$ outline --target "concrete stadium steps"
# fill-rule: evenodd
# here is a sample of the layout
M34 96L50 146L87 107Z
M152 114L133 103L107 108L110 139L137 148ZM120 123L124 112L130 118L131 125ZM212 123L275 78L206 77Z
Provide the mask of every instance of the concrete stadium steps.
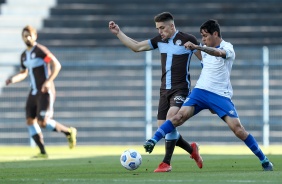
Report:
M42 17L26 16L23 17L14 15L1 15L0 18L0 26L2 30L0 31L5 31L9 30L11 31L10 34L15 32L14 36L21 38L21 31L23 27L29 24L36 28L38 28L42 27L43 23L42 21ZM11 36L10 38L12 38ZM19 45L19 42L18 43Z
M112 20L116 21L125 33L138 40L144 40L156 35L153 18L156 14L165 11L171 11L175 16L175 22L178 29L193 34L200 39L199 27L202 22L210 18L217 19L221 25L224 39L231 42L236 45L272 45L281 44L280 32L282 31L282 13L281 15L282 4L276 0L272 0L267 2L261 1L225 1L219 0L211 2L202 0L200 1L193 0L188 2L183 0L174 1L170 0L160 6L158 1L139 1L133 2L128 0L118 1L92 1L88 0L80 1L71 1L59 0L57 6L50 8L51 16L44 21L44 29L40 31L40 41L48 46L54 46L59 47L63 45L65 46L74 47L79 45L83 47L121 46L120 41L108 31L108 22ZM194 16L198 14L202 16Z
M0 49L0 64L4 63L14 64L18 64L19 62L21 52L24 50L25 46L22 41L21 34L22 28L27 25L31 25L37 29L40 29L43 25L43 18L49 17L49 7L56 5L56 0L47 0L43 1L33 0L24 0L26 1L18 0L4 0L6 1L0 0L0 44L1 42Z
M145 114L144 109L145 104L144 99L145 94L144 75L144 68L142 65L138 67L114 66L116 67L106 66L103 67L91 66L70 67L63 64L63 68L55 82L57 91L56 95L55 110L54 117L68 121L80 122L82 120L92 122L99 122L107 120L126 121L144 121ZM15 84L3 89L2 95L0 97L1 100L0 111L4 113L2 117L2 121L11 123L20 122L24 122L24 108L26 99L28 92L28 80L27 80L18 84Z
M143 121L145 116L144 111L145 102L144 101L145 94L144 73L144 69L141 65L140 68L128 70L116 70L116 68L105 67L104 69L92 67L85 68L81 71L71 67L64 67L55 82L57 87L56 101L54 106L56 118L76 121L80 121L81 118L92 121L91 117L97 121L103 121L103 119L111 120L118 119L120 120L127 119ZM235 103L240 115L249 117L254 116L260 117L262 113L262 108L250 108L249 99L253 99L251 106L259 107L263 104L261 99L262 91L262 87L259 72L253 71L247 73L243 68L234 65L232 76L234 91L234 96L233 100ZM23 112L28 89L28 82L26 81L21 83L13 85L8 88L4 88L1 97L1 110L6 112L3 120L8 121L22 121ZM160 69L156 67L153 72L154 76L153 89L153 112L157 111L159 91ZM190 68L195 73L199 73L199 68ZM193 75L194 84L197 76ZM250 85L248 80L253 80ZM240 77L244 75L244 81ZM155 113L152 118L155 119ZM258 89L254 93L254 89ZM257 83L255 79L257 77Z
M73 124L59 119L58 121L64 124L74 126L77 128L78 132L77 141L77 145L114 145L112 144L121 145L133 145L140 144L140 146L145 142L145 136L144 127L145 123L142 121L138 122L122 121L101 121L100 123L92 122L82 122L79 124ZM211 142L215 142L218 144L223 144L227 141L231 144L242 144L234 135L224 123L219 120L215 122L209 122L191 121L178 128L178 130L185 139L191 142L196 141L205 144L211 144ZM9 125L0 125L0 144L5 143L11 145L28 145L30 141L28 137L28 132L24 122L18 122L17 124ZM46 145L67 145L66 139L64 135L60 133L51 132L43 129L43 132ZM260 124L246 124L245 129L252 130L251 132L259 142L262 142L262 130ZM270 140L272 142L279 142L281 139L277 130L282 128L278 125L272 125L270 128L270 134L273 135ZM154 122L154 131L157 128ZM162 144L163 140L159 143Z
M78 145L111 144L112 145L117 143L120 144L124 141L125 137L129 140L123 144L136 144L136 142L143 142L145 134L144 129L144 122L134 123L123 121L118 120L114 122L107 122L103 121L103 127L102 123L98 124L94 122L92 123L82 121L81 124L75 124L73 125L68 122L60 121L62 124L69 125L76 127L78 131L77 142ZM29 144L28 132L24 122L19 122L19 123L7 126L2 124L0 127L0 144L7 142L11 145L25 145ZM58 145L68 145L64 134L52 132L47 130L43 129L44 139L46 145L54 145L55 142L57 146Z
M77 127L80 132L78 138L81 145L94 144L123 144L142 144L145 137L145 82L144 61L145 53L134 53L125 48L117 48L110 49L60 49L50 48L62 63L62 69L55 82L57 90L57 97L54 106L55 110L54 117L58 122ZM231 75L234 91L234 101L243 124L261 143L262 139L262 78L261 74L262 70L260 50L251 49L247 47L236 49L237 59L234 64ZM26 81L3 88L0 98L0 114L1 118L0 131L0 143L23 144L30 144L24 118L24 109L26 97L28 93L28 78ZM220 144L227 141L236 144L238 141L223 122L215 114L214 116L207 110L202 112L196 117L190 119L183 127L179 127L179 131L189 140L198 141L202 143L214 141ZM270 90L271 97L270 101L271 141L279 142L282 135L278 135L281 128L282 89L279 88L281 76L281 66L270 65L270 84L274 88ZM152 119L154 128L156 131L156 117L159 94L160 77L161 73L158 57L159 52L153 52L153 105ZM65 136L44 130L46 144L55 144L66 145ZM192 86L194 86L201 69L199 62L194 62L195 57L191 64ZM134 65L129 67L129 63ZM10 134L13 138L9 139Z
M221 12L223 10L224 15L234 15L234 18L239 17L243 17L242 13L255 17L255 14L268 15L266 14L280 13L281 4L277 3L273 4L265 2L266 3L244 3L245 6L236 6L237 4L233 2L215 3L191 3L186 1L183 5L183 3L172 2L160 5L154 2L147 4L142 1L142 5L134 2L130 2L126 4L117 4L119 5L108 3L110 4L98 4L94 2L91 4L76 3L72 4L60 4L56 7L51 8L50 10L53 16L74 17L94 15L103 15L109 17L118 16L125 16L130 14L134 16L144 16L145 13L152 18L157 14L163 11L168 11L172 13L177 16L185 15L190 16L196 13L198 14L202 14L205 16L209 13ZM222 17L223 14L217 13L215 14L216 17ZM175 9L181 6L186 7L181 9ZM199 8L194 8L197 6L202 6Z
M0 0L0 8L6 2L6 0ZM0 14L1 14L1 11L0 11ZM0 10L2 10L0 9Z
M73 20L70 20L65 26L62 20L58 20L57 24L66 27L60 28L49 28L41 31L39 40L44 43L48 45L55 46L65 45L74 47L78 45L86 47L90 47L111 46L115 45L117 46L121 46L120 41L113 35L109 31L105 24L103 28L65 28L69 26L73 26ZM280 34L282 30L282 23L281 26L238 26L236 27L232 26L222 26L222 34L225 40L229 41L235 45L262 45L261 43L274 45L281 44L282 38L280 38ZM155 29L148 27L136 27L132 28L126 27L122 27L123 31L129 36L139 41L145 40L152 37L156 35ZM198 27L180 27L179 30L187 32L194 35L198 38L200 38ZM51 21L53 26L55 21ZM86 25L90 26L87 22ZM82 21L78 21L82 24ZM101 25L98 22L97 25ZM92 23L95 25L97 23Z
M1 14L8 15L21 15L21 17L30 16L43 17L47 17L49 14L49 7L53 6L56 4L56 0L46 0L41 2L36 0L27 0L23 2L22 0L6 0L5 3L6 4L2 4L1 9Z
M150 0L135 1L125 0L114 1L110 0L102 0L104 1L96 0L80 0L79 3L75 0L57 0L57 4L61 5L66 4L64 5L73 4L84 4L89 5L93 4L102 5L106 4L111 5L121 5L134 4L132 3L139 5L148 4L146 5L155 4L160 5L160 3L164 4L164 1L162 0L154 0L153 2ZM200 4L204 3L212 5L214 3L220 3L225 4L226 2L227 1L219 0L208 1L206 0L189 0L189 3L196 3ZM181 4L186 4L187 2L188 1L178 0L166 0L165 3L166 4L176 4L174 3ZM266 4L265 0L251 0L247 1L250 2L247 4L253 4L257 7L257 3L262 3ZM244 0L230 0L229 2L235 4L233 3L238 3L235 5L247 2ZM276 3L278 3L280 2L280 0L270 0L266 2L269 4ZM232 8L238 8L238 6L236 6ZM191 6L188 6L184 8L188 8ZM154 8L158 8L160 6L158 6Z
M269 110L270 108L270 121L281 125L281 118L277 118L281 115L282 104L281 99L282 101L282 90L280 86L281 82L281 77L279 76L282 69L282 67L280 66L275 66L271 65L270 67L269 65L270 72L271 70L270 74L269 79L270 77L269 88L270 88L269 93L271 96L270 100L269 98L270 105Z
M91 28L89 25L89 28L77 27L68 28L64 27L60 28L56 27L57 28L47 28L40 31L40 37L44 37L46 39L59 39L66 40L71 39L79 41L79 40L88 38L91 39L95 39L97 36L101 39L108 39L114 36L109 32L107 27L103 27ZM280 27L274 26L228 26L230 27L224 26L221 27L222 31L222 36L230 38L242 38L240 39L249 38L257 38L263 35L267 38L276 38L281 31L282 23ZM138 39L149 39L145 38L145 34L155 36L156 34L156 30L152 28L148 27L130 27L125 26L121 27L125 33L126 32L130 36L135 37ZM199 27L195 26L191 26L189 27L181 27L181 30L194 35L199 35ZM74 26L72 22L74 20L70 20L70 24L66 23L70 26ZM58 25L65 25L60 23L63 20L58 20ZM54 26L53 22L51 26ZM82 35L81 32L85 32ZM62 35L66 35L63 38Z
M108 31L108 20L115 20L125 33L138 40L143 40L155 36L157 32L154 27L153 16L162 11L171 11L175 16L177 29L191 33L200 38L199 25L208 18L217 18L222 26L223 38L235 44L236 54L236 63L234 63L231 78L234 90L233 102L235 103L243 125L262 143L262 96L261 55L252 47L241 48L236 45L246 45L281 44L281 2L277 0L271 0L266 3L262 0L251 0L247 2L243 0L229 1L215 0L211 3L204 0L191 0L188 5L185 0L170 0L165 4L160 0L156 0L158 6L154 7L151 0L136 1L122 0L117 1L109 0L57 0L58 5L50 9L51 16L42 23L35 18L33 23L37 26L46 26L39 30L39 42L49 47L63 65L61 72L55 81L57 89L57 98L54 106L55 110L54 117L59 123L78 127L78 145L101 144L143 144L145 136L145 90L144 53L134 53L125 48L115 36ZM8 87L4 87L0 94L0 114L1 118L0 131L0 144L30 144L24 118L24 109L26 97L28 93L28 80L25 81ZM202 112L178 129L187 140L205 143L215 142L219 144L229 142L236 144L240 142L220 119L207 110ZM281 142L281 127L282 89L280 89L281 67L275 66L270 74L271 97L270 101L271 141L276 142ZM0 58L6 61L15 61L14 65L19 65L19 56L11 54L24 46L19 44L20 37L19 32L15 32L13 28L19 28L24 22L21 17L16 17L9 15L0 15L0 35L7 35L13 45L4 44ZM155 57L153 67L153 110L152 114L154 130L156 130L156 117L159 93L160 77L159 59ZM52 144L67 145L64 135L44 130L45 141L47 145ZM194 86L200 72L200 63L191 63L192 86ZM163 9L158 8L160 3L164 4ZM221 7L212 3L222 3ZM157 51L152 55L160 55ZM12 36L13 31L18 36ZM112 50L109 46L116 46ZM92 51L87 47L94 47ZM12 66L15 71L19 69ZM133 65L129 69L128 65Z

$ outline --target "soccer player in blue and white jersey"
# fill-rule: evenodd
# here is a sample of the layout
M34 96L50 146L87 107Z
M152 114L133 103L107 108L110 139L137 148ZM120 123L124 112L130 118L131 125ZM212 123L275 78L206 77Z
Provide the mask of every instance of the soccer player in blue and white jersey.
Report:
M36 42L37 38L37 33L36 29L29 25L24 27L22 31L22 37L23 41L26 45L26 49L24 51L21 55L21 68L20 72L10 77L6 81L6 85L7 85L19 82L23 80L29 75L30 81L30 85L31 89L26 102L26 121L30 135L33 139L37 145L41 152L33 158L47 158L48 156L45 149L41 128L45 128L51 131L62 132L66 136L69 143L69 147L72 148L76 145L76 138L77 130L73 127L68 127L58 122L53 119L53 104L55 101L55 86L53 81L57 76L61 68L61 64L53 54L44 46Z
M168 133L175 130L175 127L182 125L184 122L204 109L208 109L217 114L225 122L238 138L242 140L259 159L262 165L263 170L268 171L273 171L273 165L263 153L254 137L244 129L241 123L235 107L231 100L233 92L230 80L230 76L232 65L235 59L235 53L232 44L223 40L221 36L220 27L216 20L208 20L200 26L200 31L204 45L205 46L197 45L191 42L187 42L184 44L187 49L198 50L195 54L202 63L203 67L199 78L194 89L193 89L191 94L187 97L183 105L176 115L165 122L155 133L152 139L147 140L144 145L146 152L152 152L156 143Z
M118 37L123 44L135 52L148 51L148 50L159 49L161 56L162 75L161 80L159 105L158 109L157 122L158 126L162 125L165 121L175 115L182 105L188 94L191 86L189 69L190 63L194 50L186 49L183 44L189 41L195 44L198 44L197 39L192 35L176 30L173 16L168 12L164 12L155 16L154 21L159 34L151 39L139 42L129 37L123 33L115 22L111 21L109 23L109 30ZM165 136L165 148L165 156L162 162L154 172L169 172L172 168L170 163L175 146L176 145L187 151L196 162L199 168L202 168L203 164L203 160L199 154L197 144L193 142L191 145L185 141L175 128L175 130Z

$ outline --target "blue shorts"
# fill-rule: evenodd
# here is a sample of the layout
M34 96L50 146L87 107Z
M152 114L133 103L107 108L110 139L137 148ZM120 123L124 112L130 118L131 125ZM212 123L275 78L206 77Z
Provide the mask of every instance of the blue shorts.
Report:
M196 88L194 88L191 93L186 99L183 105L184 106L194 106L195 108L194 115L195 115L204 109L209 109L213 111L221 118L222 118L227 115L227 116L235 118L239 118L235 107L231 99L216 94L202 89Z

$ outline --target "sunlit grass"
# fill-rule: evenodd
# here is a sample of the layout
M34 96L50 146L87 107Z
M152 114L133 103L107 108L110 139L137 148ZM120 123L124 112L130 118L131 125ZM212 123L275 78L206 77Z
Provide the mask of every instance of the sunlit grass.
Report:
M49 155L49 159L32 159L31 157L38 153L38 148L10 146L0 147L0 183L7 184L13 183L44 184L71 183L82 184L94 183L97 184L114 184L135 183L146 184L187 183L212 184L241 183L272 183L276 184L281 183L282 170L282 154L280 154L281 148L277 147L270 147L264 150L275 166L273 172L263 172L258 159L253 155L249 151L245 146L208 146L202 145L200 150L204 160L204 165L203 169L199 169L193 160L188 157L190 156L178 148L175 150L175 154L172 159L172 172L168 173L154 173L153 171L162 160L164 151L164 146L157 146L152 154L146 154L141 146L78 146L71 151L67 146L47 146L47 150ZM133 148L141 153L143 160L142 165L136 171L128 171L121 166L119 159L121 153L127 148Z

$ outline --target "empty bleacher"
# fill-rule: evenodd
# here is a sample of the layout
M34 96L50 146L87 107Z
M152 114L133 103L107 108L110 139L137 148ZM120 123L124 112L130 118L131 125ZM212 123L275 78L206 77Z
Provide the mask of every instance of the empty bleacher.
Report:
M192 0L188 2L183 0L153 1L146 0L140 1L121 0L117 1L109 0L98 1L94 0L57 0L57 5L50 9L50 16L44 19L43 28L39 30L39 42L49 47L61 62L63 67L55 82L57 91L54 118L64 124L78 127L78 145L95 144L142 144L145 138L145 53L135 53L124 47L120 42L108 29L108 22L112 20L116 21L125 33L138 40L148 39L157 34L154 25L153 16L163 11L171 11L175 16L175 22L178 29L184 31L189 32L200 38L199 27L202 22L210 18L218 19L221 25L224 39L234 43L237 56L237 60L233 67L232 80L234 91L234 100L244 126L262 143L262 65L261 46L265 45L274 46L282 43L280 35L282 29L281 12L282 6L279 0L271 0L266 2L261 0L256 1L252 0L247 2L243 0L229 1L216 0L211 3L203 0ZM28 144L29 140L24 118L24 107L28 89L28 79L23 82L3 88L0 97L0 114L1 118L0 129L0 144ZM186 139L203 143L240 143L224 123L216 116L205 110L178 129ZM272 141L276 143L282 140L276 131L282 129L279 124L281 117L279 111L282 107L282 90L279 86L281 54L277 53L278 62L272 65L271 80L271 121ZM154 129L157 129L155 125L161 72L158 51L153 51L153 110L152 114ZM56 133L44 131L46 144L67 144L64 136ZM191 67L193 86L200 73L200 65L194 57Z
M54 118L64 124L77 127L79 132L78 139L80 145L91 144L142 144L145 136L145 72L144 63L145 53L134 53L125 48L117 51L113 48L109 48L105 51L99 50L67 50L55 49L54 54L59 58L63 65L61 72L55 81L57 91ZM244 126L261 142L262 138L262 102L262 66L259 49L246 52L244 48L237 48L237 60L233 67L232 80L234 91L234 100ZM1 104L0 108L2 124L0 130L1 143L9 140L9 144L28 144L29 141L24 120L24 107L28 89L28 80L3 89L0 96ZM189 140L194 140L203 143L222 143L227 142L240 143L224 123L216 116L211 114L207 111L203 111L198 116L194 117L178 130ZM278 85L280 63L273 64L271 75L271 97L270 101L271 115L271 130L277 136L271 136L272 142L279 142L281 138L276 131L281 130L280 120L281 116L279 112L282 107L282 89ZM154 52L153 73L153 110L152 117L155 131L155 126L161 72L157 52ZM46 144L66 144L64 136L56 133L44 131ZM194 59L191 65L192 84L193 86L200 72L200 64ZM74 55L84 58L77 62L70 59ZM105 55L106 62L102 60L99 55ZM13 139L8 139L9 135L13 135Z
M263 1L253 0L249 1L237 0L226 1L220 0L213 1L199 0L177 0L155 1L146 0L140 1L132 1L128 0L116 1L108 0L104 1L92 0L75 1L71 0L57 0L58 5L50 9L51 16L44 21L44 29L40 31L40 38L41 42L49 46L58 46L71 47L80 46L89 47L114 46L121 46L121 43L108 31L108 22L112 20L116 21L125 33L138 40L145 40L157 34L154 23L153 17L160 12L167 11L171 12L175 17L175 21L176 27L180 30L194 34L198 38L200 38L199 27L202 23L208 19L217 19L221 25L224 39L229 41L236 45L277 45L282 43L282 39L280 35L282 28L282 3L278 0Z

